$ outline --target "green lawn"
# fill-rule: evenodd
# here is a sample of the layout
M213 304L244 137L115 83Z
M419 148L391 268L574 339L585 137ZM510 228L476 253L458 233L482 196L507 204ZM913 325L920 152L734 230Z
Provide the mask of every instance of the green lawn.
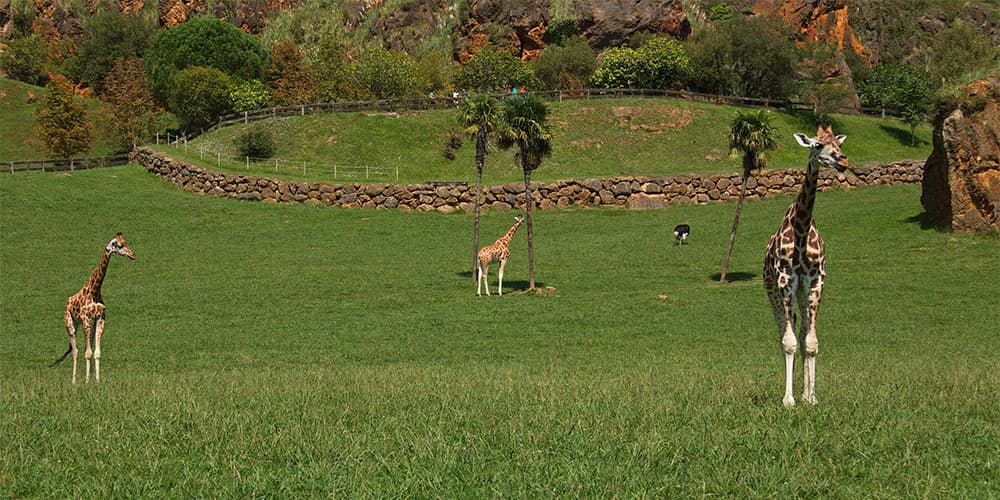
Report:
M373 179L396 182L397 170L400 182L415 183L434 180L475 182L474 143L466 139L455 160L448 160L441 151L450 131L459 132L454 109L391 114L383 113L331 113L240 124L213 131L182 147L161 147L163 151L214 170L313 180L333 180L335 164L339 180L350 167L383 167L388 174ZM738 108L666 99L613 99L551 103L550 119L553 135L553 153L532 176L536 181L623 175L665 175L730 172L738 169L739 160L729 159L727 136L730 123ZM917 128L917 146L910 147L909 127L896 120L862 116L835 115L835 132L850 136L844 150L854 164L903 159L926 159L931 150L929 124ZM805 156L792 137L793 132L815 133L816 127L809 115L773 111L780 145L769 164L769 168L803 168ZM233 139L251 127L271 130L277 142L276 157L282 160L276 167L273 160L247 165L244 160L219 161L238 156ZM521 169L513 163L513 152L495 151L487 157L486 181L492 183L522 181ZM349 179L364 180L363 169Z
M536 278L556 291L545 297L520 294L527 281L525 232L516 235L502 297L476 297L469 272L472 216L271 205L188 195L132 166L61 174L0 174L0 339L0 495L15 497L243 497L257 496L472 497L638 497L747 496L995 498L1000 495L1000 374L996 369L1000 237L935 232L921 227L918 185L820 193L815 214L828 246L828 284L820 317L817 407L782 408L783 372L777 336L760 280L761 252L791 199L785 197L746 203L730 271L739 281L717 284L735 206L680 206L654 211L587 209L536 212ZM100 384L70 386L69 364L47 368L67 347L62 315L65 299L82 286L114 232L122 230L138 260L114 259L102 290L109 308ZM491 211L483 216L483 240L491 241L509 227L513 214ZM671 227L686 220L693 228L689 246L672 246Z

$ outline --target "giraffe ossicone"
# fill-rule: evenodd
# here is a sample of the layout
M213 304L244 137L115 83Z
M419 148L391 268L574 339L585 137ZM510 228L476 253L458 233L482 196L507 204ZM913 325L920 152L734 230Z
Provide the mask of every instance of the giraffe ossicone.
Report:
M785 388L783 403L786 407L794 407L793 384L794 360L796 351L801 347L803 354L804 385L802 399L812 404L818 403L815 391L815 369L819 345L815 327L825 279L825 245L812 217L819 171L823 167L834 168L841 172L849 168L848 160L840 148L847 136L833 134L832 127L820 125L814 138L800 133L794 134L796 141L802 146L809 149L809 157L802 187L787 211L778 229L769 241L764 261L763 278L780 338L785 362ZM798 306L798 319L793 310L793 304ZM794 330L798 325L798 336Z
M76 343L77 324L83 327L86 341L86 375L85 382L89 382L91 371L91 359L93 359L93 372L95 381L99 381L101 349L101 343L105 322L105 305L100 292L107 270L111 255L118 254L135 261L136 257L125 241L120 231L105 247L101 260L82 289L68 298L64 314L64 321L69 339L69 349L49 366L55 366L62 362L68 355L72 353L73 367L71 382L75 384L76 380L78 351Z
M492 244L483 248L478 251L477 280L477 296L481 295L481 289L485 285L487 295L490 296L487 278L489 267L492 262L499 262L498 277L498 294L502 296L502 284L505 267L510 255L509 246L512 240L514 234L525 218L516 215L514 224L499 238Z

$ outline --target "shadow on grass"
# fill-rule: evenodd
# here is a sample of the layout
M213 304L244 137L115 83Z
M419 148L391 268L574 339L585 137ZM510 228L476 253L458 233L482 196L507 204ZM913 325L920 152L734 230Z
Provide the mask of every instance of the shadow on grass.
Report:
M892 137L899 141L899 143L907 147L911 147L916 148L929 143L930 142L917 138L915 141L909 130L903 128L881 124L879 128Z
M745 272L728 272L726 281L727 283L751 281L757 277L757 275L753 273ZM719 282L721 277L721 273L713 273L709 278L715 282Z
M922 212L918 214L904 219L903 218L902 222L912 224L918 224L921 229L926 230L931 230L938 229L934 223L931 219L927 212Z

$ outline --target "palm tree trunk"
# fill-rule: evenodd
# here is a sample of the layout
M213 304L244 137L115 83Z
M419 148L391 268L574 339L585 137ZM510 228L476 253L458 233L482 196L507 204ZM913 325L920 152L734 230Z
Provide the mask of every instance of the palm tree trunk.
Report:
M534 266L533 237L533 224L532 215L533 201L530 189L530 183L531 171L525 162L523 168L525 183L525 213L528 248L529 287L532 291L535 287Z
M745 197L748 176L749 173L745 168L742 180L741 190L737 206L732 229L731 236L724 262L724 266L720 278L720 282L725 281L727 276L728 268L735 240L740 219L741 212Z
M478 264L480 213L482 181L482 175L484 166L485 154L485 147L480 145L482 141L477 141L477 152L476 159L477 169L476 200L474 210L474 227L473 250L473 262L472 273L473 279L478 281Z

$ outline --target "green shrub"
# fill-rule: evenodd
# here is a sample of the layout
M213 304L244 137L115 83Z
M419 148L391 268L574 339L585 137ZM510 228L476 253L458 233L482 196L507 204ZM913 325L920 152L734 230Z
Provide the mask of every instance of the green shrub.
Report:
M169 109L176 114L185 128L193 128L204 127L222 115L230 111L230 98L231 80L228 75L217 69L208 67L195 66L184 70L177 73L170 91L168 101Z
M229 96L232 112L240 112L256 110L265 107L270 104L272 95L260 80L252 80L238 83L231 88Z
M234 143L240 156L255 159L263 159L273 157L276 149L276 145L271 132L262 127L255 127L239 135L234 139Z

